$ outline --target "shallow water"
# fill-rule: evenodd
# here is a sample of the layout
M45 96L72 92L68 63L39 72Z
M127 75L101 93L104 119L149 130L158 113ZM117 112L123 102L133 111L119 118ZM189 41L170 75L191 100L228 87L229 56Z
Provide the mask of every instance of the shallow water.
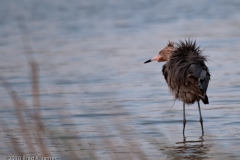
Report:
M69 122L64 124L68 129L78 131L76 138L89 139L94 147L98 148L98 157L106 159L109 148L99 146L99 141L106 140L119 142L116 154L125 155L131 152L132 148L126 148L122 139L129 139L137 141L137 146L146 151L146 156L150 159L171 159L171 155L176 153L187 159L238 159L240 140L240 107L240 65L239 61L240 25L240 2L233 0L227 2L223 1L205 1L191 2L183 0L178 2L172 1L163 2L142 0L137 2L121 1L72 1L68 3L61 1L36 1L22 0L22 2L16 1L0 1L0 74L22 98L31 104L31 92L30 71L16 17L24 15L29 32L31 43L34 53L34 58L39 62L42 115L44 122L50 126L56 127L60 126L58 111L63 112L62 119L72 119L74 124ZM161 72L162 64L158 63L143 64L143 62L156 55L166 45L169 40L174 41L189 38L196 39L198 44L204 49L204 54L209 56L208 66L211 73L211 80L209 86L208 93L210 105L201 104L205 133L202 138L197 104L186 107L187 124L185 133L186 137L185 142L182 136L182 103L177 101L171 111L173 100ZM0 90L1 110L3 119L13 126L17 124L10 97L1 85ZM123 132L119 132L119 123L126 125ZM103 132L108 134L103 136Z

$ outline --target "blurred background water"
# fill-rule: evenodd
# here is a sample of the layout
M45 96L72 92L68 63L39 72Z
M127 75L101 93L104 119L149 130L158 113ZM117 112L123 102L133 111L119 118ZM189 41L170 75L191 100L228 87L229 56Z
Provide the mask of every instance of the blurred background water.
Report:
M179 153L181 157L188 159L228 159L240 157L239 151L240 139L240 107L240 73L239 69L240 47L240 1L236 0L226 1L222 0L210 1L205 0L193 1L182 0L178 1L168 0L169 1L145 0L134 1L100 0L71 0L67 1L59 0L19 0L0 0L0 74L18 94L22 98L31 106L32 99L30 71L25 53L24 44L17 19L22 16L28 28L28 35L34 54L34 59L39 63L39 79L42 116L43 122L52 128L56 128L63 125L78 135L72 138L85 140L98 149L97 155L98 159L108 159L109 148L99 145L102 139L111 140L121 143L121 139L135 139L138 147L146 151L146 157L150 159L172 159L165 152L170 150ZM204 123L205 135L200 141L201 131L197 104L187 107L186 143L183 143L182 130L182 103L177 101L172 109L173 100L161 72L163 63L155 63L144 65L143 62L154 56L171 41L176 41L189 38L195 39L209 58L208 66L212 75L208 91L210 105L201 104ZM1 116L11 126L18 126L11 98L1 84L0 88ZM124 157L133 150L123 143L116 145L116 153ZM147 140L152 138L157 139L160 143L169 144L164 147L157 147ZM75 122L59 123L59 110L63 119L71 119ZM127 131L117 132L120 123L124 124ZM3 153L10 148L1 144ZM1 136L1 143L6 142L6 136ZM102 132L108 135L102 136Z

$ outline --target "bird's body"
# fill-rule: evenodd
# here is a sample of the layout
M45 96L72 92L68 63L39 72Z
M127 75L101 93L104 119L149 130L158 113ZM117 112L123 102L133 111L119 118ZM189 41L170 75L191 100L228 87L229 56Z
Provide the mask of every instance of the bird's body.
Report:
M198 104L200 117L200 121L202 129L202 135L204 134L200 106L199 102L200 100L205 104L209 103L207 94L206 94L208 86L210 79L210 74L208 68L205 64L206 60L206 57L202 55L202 52L199 47L197 47L195 42L188 40L184 41L180 41L174 45L174 42L169 42L167 46L159 52L159 55L145 62L146 63L157 60L159 62L168 61L163 65L162 72L170 90L175 98L181 100L183 103L183 109L184 113L183 122L184 126L183 127L183 136L184 134L185 126L186 122L185 115L185 104L194 104L197 100Z
M205 64L206 58L201 54L201 50L198 48L194 42L186 41L186 43L180 41L175 48L170 42L167 47L174 47L174 50L169 60L163 67L162 72L167 83L171 91L176 99L180 99L183 102L187 104L192 104L197 101L202 100L203 104L208 104L208 98L206 94L207 89L210 78L210 74L208 68Z

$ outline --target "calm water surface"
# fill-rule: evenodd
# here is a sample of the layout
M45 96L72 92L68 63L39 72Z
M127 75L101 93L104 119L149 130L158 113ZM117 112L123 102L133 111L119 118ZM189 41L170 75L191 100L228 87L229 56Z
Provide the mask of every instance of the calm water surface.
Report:
M132 148L126 148L122 139L130 139L135 141L137 146L144 150L149 159L170 159L168 152L177 153L187 159L238 159L240 146L240 69L240 29L240 2L236 0L226 1L205 1L191 2L184 0L178 1L148 1L142 0L137 2L97 0L87 1L71 1L67 2L54 0L32 1L28 0L16 1L2 0L0 4L0 74L27 103L31 104L31 85L29 77L30 71L26 57L16 17L24 15L28 26L31 43L34 53L34 57L40 65L40 84L42 115L44 122L50 126L55 127L60 126L58 112L61 111L63 119L72 119L74 124L66 122L65 126L70 130L76 130L79 138L89 141L99 150L98 157L105 160L109 148L98 146L102 139L118 141L118 154L123 155L132 152ZM161 72L163 63L151 63L144 66L143 62L156 55L168 42L188 38L197 39L197 44L204 48L204 54L209 56L208 66L211 73L211 79L208 92L210 105L201 104L205 133L202 138L197 104L186 107L187 124L185 133L187 142L183 143L182 130L182 102L177 101L171 111L173 100ZM13 126L17 124L12 105L12 100L2 86L0 86L1 116ZM124 124L124 131L118 132L119 123ZM1 146L2 150L7 149ZM102 136L103 131L106 135Z

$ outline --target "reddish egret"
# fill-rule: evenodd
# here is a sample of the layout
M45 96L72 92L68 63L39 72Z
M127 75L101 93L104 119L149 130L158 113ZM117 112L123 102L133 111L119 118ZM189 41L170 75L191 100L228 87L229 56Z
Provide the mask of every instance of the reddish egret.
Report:
M178 43L169 42L167 46L162 50L161 50L157 56L145 62L148 63L154 61L162 62L167 61L166 64L163 65L162 72L170 90L175 98L175 99L180 99L183 103L183 135L185 138L185 127L186 123L185 112L185 104L189 105L195 103L197 100L200 117L200 121L202 130L202 135L204 135L203 122L199 101L201 100L204 104L209 104L208 97L206 93L207 91L208 85L210 78L210 74L208 68L205 64L207 60L205 56L202 55L202 50L196 46L196 41L187 40L183 41L180 40Z

